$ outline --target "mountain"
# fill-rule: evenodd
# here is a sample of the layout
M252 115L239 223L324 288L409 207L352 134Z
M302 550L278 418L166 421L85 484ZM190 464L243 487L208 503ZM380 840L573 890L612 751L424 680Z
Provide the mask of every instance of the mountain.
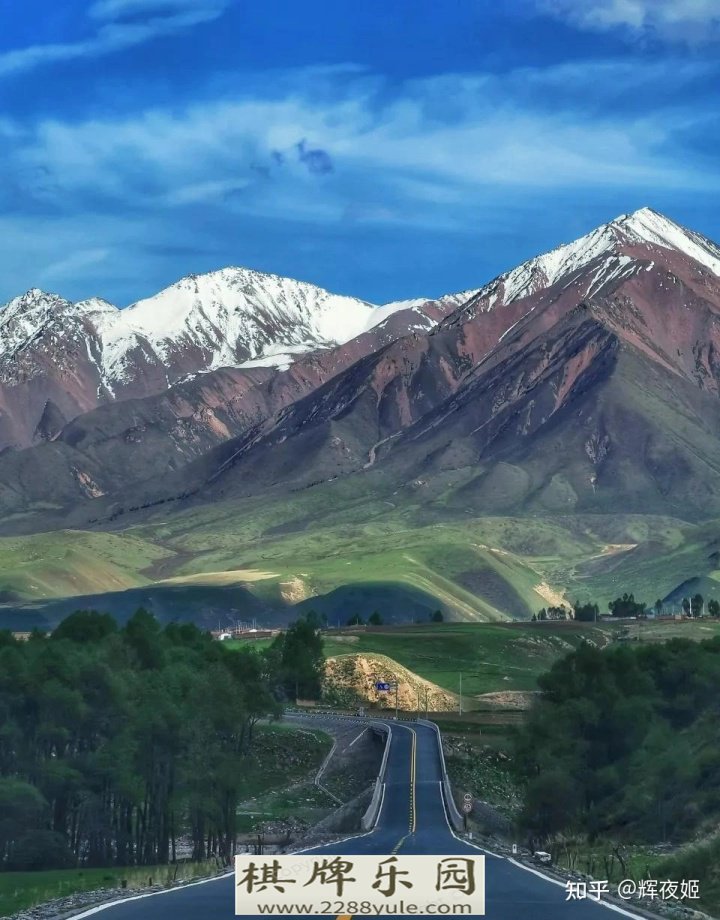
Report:
M163 617L218 618L231 609L277 623L310 606L333 616L382 608L390 621L440 608L452 619L516 619L568 597L606 602L623 590L670 600L691 584L716 597L720 482L720 248L650 209L642 208L454 298L390 304L371 315L379 321L346 342L294 354L288 366L275 366L274 355L192 375L152 394L111 400L73 417L59 400L46 398L35 425L37 445L0 452L0 514L2 566L2 622L51 624L79 603L125 614L141 602ZM51 303L49 320L62 313L82 344L87 322L103 305Z
M406 336L365 357L245 437L225 445L195 464L193 475L199 501L248 494L283 482L285 488L375 469L394 482L422 481L429 499L452 486L459 504L498 511L658 511L705 516L720 512L720 250L714 243L647 208L608 223L582 238L528 262L492 281L426 334Z
M714 243L647 208L613 220L576 241L526 262L465 297L357 308L359 336L330 348L330 337L341 333L323 313L330 294L316 308L295 304L296 326L285 320L286 348L325 345L297 355L286 369L275 367L280 329L263 313L268 338L261 341L257 317L243 328L259 359L233 354L240 367L193 377L153 395L102 406L63 424L67 414L59 402L46 403L36 428L55 433L51 442L0 456L0 507L7 515L54 507L61 520L72 505L75 522L116 518L120 512L178 498L200 503L300 488L344 477L380 476L401 490L414 481L430 501L439 496L458 507L501 512L639 511L702 516L720 513L720 250ZM173 337L152 341L182 343L200 323L196 296L182 283L181 310L157 313L159 328L174 327ZM142 304L126 311L136 329L149 307ZM73 307L81 317L96 312L85 304ZM203 287L202 303L215 302ZM283 315L293 312L284 298ZM110 325L116 313L105 310Z
M0 447L19 447L54 438L65 423L101 404L162 393L174 384L221 367L288 367L300 355L333 347L367 333L366 347L374 347L410 330L426 330L456 305L459 294L433 301L401 302L378 308L366 302L329 293L315 285L239 268L229 268L207 274L187 276L153 297L138 302L122 310L99 298L74 303L36 289L12 300L0 312Z

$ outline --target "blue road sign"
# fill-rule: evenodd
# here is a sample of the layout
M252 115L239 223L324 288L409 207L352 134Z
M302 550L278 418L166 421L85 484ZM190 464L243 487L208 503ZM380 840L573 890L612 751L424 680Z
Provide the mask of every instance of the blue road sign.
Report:
M383 691L381 692L389 691L390 687L389 683L385 682L376 682L375 687L377 691Z

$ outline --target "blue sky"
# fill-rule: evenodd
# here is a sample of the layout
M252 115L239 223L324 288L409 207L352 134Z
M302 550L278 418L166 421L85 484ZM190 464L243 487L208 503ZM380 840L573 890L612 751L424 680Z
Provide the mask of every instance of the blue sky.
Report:
M187 274L236 264L287 275L376 302L463 290L626 211L647 205L720 240L720 9L716 0L396 0L68 0L0 0L0 302L35 285L77 299L97 294L123 306Z

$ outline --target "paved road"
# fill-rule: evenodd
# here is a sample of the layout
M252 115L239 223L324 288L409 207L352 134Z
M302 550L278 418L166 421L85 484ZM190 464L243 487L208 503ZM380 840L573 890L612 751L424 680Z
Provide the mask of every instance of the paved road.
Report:
M392 741L387 764L385 793L378 822L373 832L310 851L314 853L353 855L366 853L450 855L476 853L479 849L453 835L448 823L441 792L441 767L436 733L428 726L392 722ZM566 902L565 888L503 857L486 854L486 917L491 920L612 920L613 916L639 917L633 913L588 901ZM76 916L75 920L100 913L98 920L230 920L234 916L234 880L228 877L151 896L143 896L107 907L93 908Z

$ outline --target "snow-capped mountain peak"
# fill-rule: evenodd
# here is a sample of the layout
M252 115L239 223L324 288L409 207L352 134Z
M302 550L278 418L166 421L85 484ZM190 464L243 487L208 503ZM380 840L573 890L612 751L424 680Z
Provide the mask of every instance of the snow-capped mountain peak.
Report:
M512 303L573 276L595 262L599 263L593 281L585 294L597 289L598 283L633 269L635 261L628 253L642 247L649 251L656 247L680 252L698 262L714 274L720 277L720 248L699 234L685 228L652 209L645 207L630 214L622 215L575 240L529 260L501 275L479 290L468 307L474 311L484 311Z
M37 288L33 288L10 301L0 313L0 358L17 355L24 347L41 334L45 328L60 321L60 317L72 311L74 305L56 294L48 293Z
M618 217L607 226L612 228L616 235L628 242L656 246L678 251L690 257L710 270L715 276L720 276L720 247L701 235L678 224L650 208L644 207L631 214Z
M407 309L418 315L418 324L410 328L430 328L437 318L438 306L426 315L421 305L399 302L379 307L360 299L334 294L313 284L239 267L229 267L207 273L188 275L153 296L141 300L122 310L98 296L74 303L35 288L9 302L0 313L0 358L12 376L17 371L6 363L22 353L25 357L24 375L45 374L46 360L33 362L31 356L38 347L49 354L52 349L75 355L79 346L97 383L97 399L159 390L190 375L224 367L289 366L300 354L343 344L383 323L393 314ZM77 364L77 357L69 357L66 366ZM452 296L447 301L448 308L456 304Z

